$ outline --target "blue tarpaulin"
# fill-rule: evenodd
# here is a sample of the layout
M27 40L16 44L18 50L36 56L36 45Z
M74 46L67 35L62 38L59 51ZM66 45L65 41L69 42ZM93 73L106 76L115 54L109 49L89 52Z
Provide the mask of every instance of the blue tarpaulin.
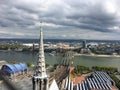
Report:
M18 64L9 64L3 65L1 70L4 72L4 71L11 74L14 73L20 72L26 70L27 70L27 65L24 63L20 63Z

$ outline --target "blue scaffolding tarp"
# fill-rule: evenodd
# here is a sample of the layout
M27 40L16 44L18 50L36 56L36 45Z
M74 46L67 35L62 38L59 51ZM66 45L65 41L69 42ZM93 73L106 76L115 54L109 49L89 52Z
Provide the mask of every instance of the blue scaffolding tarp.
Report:
M9 74L20 72L26 70L27 70L27 65L24 63L21 63L17 64L9 64L3 65L1 70L4 72L11 73Z

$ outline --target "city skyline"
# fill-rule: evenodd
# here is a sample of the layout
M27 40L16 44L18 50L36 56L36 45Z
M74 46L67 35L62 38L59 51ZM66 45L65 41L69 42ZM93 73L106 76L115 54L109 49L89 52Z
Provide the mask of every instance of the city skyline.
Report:
M5 1L0 1L0 38L38 38L39 36L39 23L41 19L43 21L44 35L45 39L54 39L52 38L59 39L100 39L111 40L109 39L115 40L119 40L120 30L120 25L119 27L120 21L120 9L119 11L120 6L119 5L120 1L118 0L108 0L104 1L98 0L86 0L82 1L72 0L34 0L35 1L29 0L14 0L16 1L10 0L3 0Z

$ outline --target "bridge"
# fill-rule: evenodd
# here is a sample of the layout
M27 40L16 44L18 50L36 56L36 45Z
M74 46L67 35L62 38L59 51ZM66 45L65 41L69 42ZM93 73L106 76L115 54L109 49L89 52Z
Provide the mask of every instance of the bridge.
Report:
M55 71L50 74L49 81L49 86L51 84L54 79L55 79L58 86L60 87L61 84L64 79L68 76L69 76L69 73L70 67L73 63L73 57L74 59L73 54L73 52L69 51L65 53L63 58L60 63L57 67Z
M60 85L64 78L65 79L69 74L69 68L66 66L58 66L56 70L50 74L49 81L49 86L51 84L54 79L55 79L58 86L60 86Z

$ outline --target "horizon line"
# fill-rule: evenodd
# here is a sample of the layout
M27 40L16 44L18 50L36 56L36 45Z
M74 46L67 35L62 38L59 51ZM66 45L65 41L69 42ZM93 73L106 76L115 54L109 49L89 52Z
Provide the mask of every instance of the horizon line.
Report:
M76 39L66 38L68 39L64 38L65 39L61 38L44 38L44 40L100 40L111 41L115 41L113 40L118 41L120 40L117 39ZM40 39L38 38L0 38L1 39L29 39L27 40L36 39Z

